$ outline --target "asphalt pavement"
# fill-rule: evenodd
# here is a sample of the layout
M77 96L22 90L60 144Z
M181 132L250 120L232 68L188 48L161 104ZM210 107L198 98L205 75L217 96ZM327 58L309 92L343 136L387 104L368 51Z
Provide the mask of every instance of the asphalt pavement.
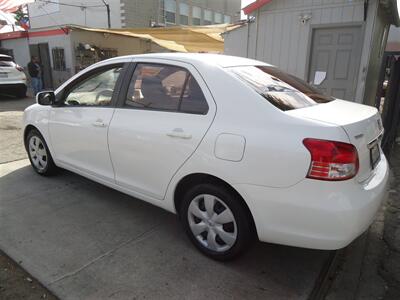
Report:
M0 98L0 249L16 261L35 278L61 299L214 299L307 299L314 288L317 280L331 252L304 249L261 243L257 243L247 254L235 261L226 263L216 262L200 254L188 241L176 217L172 214L72 173L64 171L53 177L48 178L39 176L31 169L22 145L21 126L22 109L34 101L30 99L20 100L4 99Z

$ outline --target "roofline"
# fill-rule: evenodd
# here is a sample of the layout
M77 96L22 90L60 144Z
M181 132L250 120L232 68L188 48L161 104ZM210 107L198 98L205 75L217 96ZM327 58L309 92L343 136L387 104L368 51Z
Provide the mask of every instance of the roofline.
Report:
M256 10L267 4L271 2L273 0L256 0L248 5L242 9L243 11L246 15L250 14Z
M25 31L14 31L16 32L12 32L0 33L0 41L2 40L6 40L15 39L24 38L28 37L28 33Z
M70 30L70 28L66 27L56 27L58 28L41 30L27 31L19 31L3 33L0 33L0 40L7 40L24 38L43 37L48 36L65 35L69 34Z

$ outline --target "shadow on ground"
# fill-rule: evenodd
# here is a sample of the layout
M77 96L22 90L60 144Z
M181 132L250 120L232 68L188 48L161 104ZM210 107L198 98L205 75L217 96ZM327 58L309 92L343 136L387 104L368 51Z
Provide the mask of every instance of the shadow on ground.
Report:
M65 299L85 299L167 298L222 298L239 299L243 298L306 299L311 291L324 263L329 257L329 251L316 251L261 243L257 243L245 256L233 262L221 263L210 260L196 251L185 236L176 217L170 213L66 171L61 171L56 177L46 178L34 173L26 160L0 165L0 225L1 229L0 248L16 261L22 261L22 266L59 297Z

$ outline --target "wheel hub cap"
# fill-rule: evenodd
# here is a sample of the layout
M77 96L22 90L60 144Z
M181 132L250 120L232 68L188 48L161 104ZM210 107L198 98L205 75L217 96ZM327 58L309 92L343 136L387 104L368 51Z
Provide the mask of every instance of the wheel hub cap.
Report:
M202 194L194 198L189 205L188 214L188 219L190 228L193 234L200 243L205 247L213 251L222 252L226 251L232 247L236 241L237 237L237 226L236 221L232 212L226 204L220 198L207 194Z
M46 149L43 142L42 141L38 136L32 136L29 141L29 145L28 146L29 150L29 154L33 164L37 169L42 171L46 168L47 164L47 160L48 158Z

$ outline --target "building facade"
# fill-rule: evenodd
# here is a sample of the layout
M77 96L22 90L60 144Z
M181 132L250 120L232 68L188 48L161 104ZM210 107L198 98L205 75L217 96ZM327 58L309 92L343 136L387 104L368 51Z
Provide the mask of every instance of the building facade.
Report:
M110 8L110 22L112 28L148 27L155 26L188 25L206 25L228 23L232 23L240 19L240 12L241 0L106 0ZM102 0L89 0L85 1L77 0L62 1L58 0L47 1L43 0L37 0L33 3L28 5L31 29L35 29L52 26L60 26L68 24L99 28L104 28L108 27L108 21L107 8Z
M56 26L63 26L69 24L91 27L104 28L108 27L107 8L101 0L88 0L84 1L78 0L70 0L66 1L62 0L53 0L49 2L42 0L36 0L34 3L28 4L28 8L30 27L34 29ZM111 27L116 28L121 28L121 0L108 0L106 1L110 6L110 15Z
M351 0L338 0L334 1L312 0L297 1L287 0L257 0L246 9L249 13L250 22L245 26L225 34L225 53L253 58L273 64L288 72L313 83L317 77L323 77L323 82L317 86L328 94L338 98L374 105L377 88L377 81L389 31L390 25L400 26L399 16L400 8L396 6L399 1L393 0Z
M146 0L121 0L121 19L122 27L137 27L183 25L207 25L237 22L240 18L241 0Z

